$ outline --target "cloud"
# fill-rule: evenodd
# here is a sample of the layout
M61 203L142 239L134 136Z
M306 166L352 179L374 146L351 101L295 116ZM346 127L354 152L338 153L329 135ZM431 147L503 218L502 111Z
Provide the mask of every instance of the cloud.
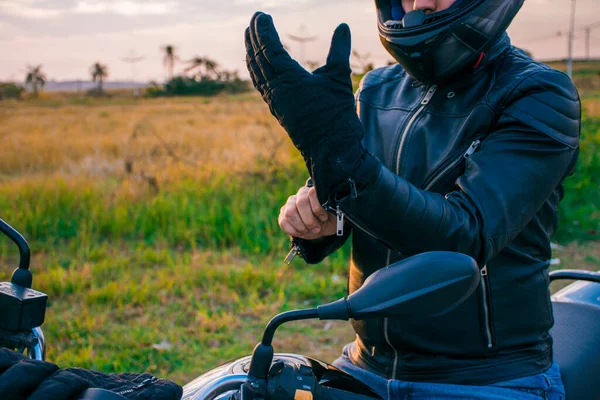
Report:
M47 19L69 14L73 15L90 14L110 14L128 16L161 15L177 13L178 3L173 0L166 1L162 0L141 1L129 0L120 1L94 0L79 0L75 3L66 1L62 2L54 2L50 0L39 1L29 0L6 0L0 3L0 11L10 16L28 19Z
M292 2L288 0L234 0L233 3L234 6L255 6L267 8L288 7L293 6L295 7L312 3L316 2L313 0L296 0Z
M74 13L86 14L103 13L110 13L127 16L146 15L162 15L176 12L177 7L177 3L170 1L166 2L162 1L137 2L133 1L98 2L89 1L79 1L71 12Z
M55 17L62 14L62 10L54 8L42 7L30 0L7 0L4 2L0 3L0 12L4 13L11 16L33 19L42 19Z

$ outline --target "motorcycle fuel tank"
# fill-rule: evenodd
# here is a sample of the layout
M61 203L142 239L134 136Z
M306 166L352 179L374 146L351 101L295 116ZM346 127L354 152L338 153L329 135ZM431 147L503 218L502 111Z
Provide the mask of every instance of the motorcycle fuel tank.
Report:
M185 384L182 400L225 400L235 393L246 380L251 357L247 356L230 362L205 373L186 385ZM282 362L289 364L303 365L310 367L321 385L371 397L376 399L381 398L368 387L346 373L324 362L297 354L281 353L275 353L273 363Z

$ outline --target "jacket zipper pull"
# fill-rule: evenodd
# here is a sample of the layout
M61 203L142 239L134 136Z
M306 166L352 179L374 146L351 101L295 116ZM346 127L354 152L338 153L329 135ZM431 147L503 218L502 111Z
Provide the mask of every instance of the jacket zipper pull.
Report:
M118 392L114 392L118 395L125 396L125 395L130 394L145 387L153 384L157 382L159 379L153 376L150 378L148 378L143 381L135 386L129 389L123 390Z
M470 146L463 156L464 158L468 158L479 148L481 141L479 140L475 140Z
M358 195L355 181L351 178L348 178L348 179L350 186L350 192L351 198L355 199L356 197L357 199Z
M300 254L300 248L296 243L289 252L286 257L285 256L284 262L286 265L290 265L291 263L298 254Z
M421 105L425 106L426 105L429 103L435 93L437 89L437 85L432 85L427 92L421 103Z
M483 267L480 272L481 272L481 276L484 277L488 275L487 266L487 265Z
M158 378L157 378L153 376L153 377L147 379L143 381L132 389L137 390L138 390L146 386L148 386L158 381Z
M336 209L337 222L337 226L336 233L337 231L337 236L343 236L344 234L344 218L345 216L338 205Z

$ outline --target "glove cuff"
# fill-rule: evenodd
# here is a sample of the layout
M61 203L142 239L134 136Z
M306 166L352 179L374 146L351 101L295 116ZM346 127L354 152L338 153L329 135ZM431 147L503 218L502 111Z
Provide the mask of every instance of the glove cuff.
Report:
M376 182L381 172L381 164L378 159L368 152L362 147L358 155L349 154L344 157L331 157L324 163L312 162L313 182L316 188L319 201L326 209L333 210L344 199L349 196L355 198L368 189L370 185ZM318 168L319 164L327 166L329 168ZM344 162L346 160L352 162Z

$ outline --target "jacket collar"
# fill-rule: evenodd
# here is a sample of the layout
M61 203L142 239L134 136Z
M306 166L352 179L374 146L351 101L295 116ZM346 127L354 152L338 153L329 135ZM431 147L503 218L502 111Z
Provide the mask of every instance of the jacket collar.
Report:
M479 65L477 69L485 69L485 67L503 55L508 51L511 46L511 42L509 37L507 33L505 32L493 43L485 54L484 61Z

